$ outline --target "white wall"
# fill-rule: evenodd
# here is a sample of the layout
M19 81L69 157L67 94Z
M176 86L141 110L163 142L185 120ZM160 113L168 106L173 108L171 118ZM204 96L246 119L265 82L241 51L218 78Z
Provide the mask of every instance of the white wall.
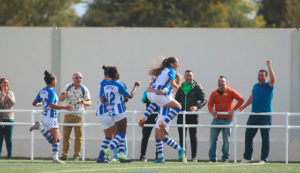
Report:
M82 72L84 79L83 83L89 88L94 105L90 109L96 109L96 96L98 84L103 77L102 64L117 66L121 74L121 80L131 89L134 81L139 80L142 84L133 100L128 101L127 110L144 110L144 106L141 102L142 94L149 82L150 77L146 74L149 68L154 65L153 60L159 60L160 56L179 56L180 66L179 71L182 75L185 70L190 69L194 72L195 79L204 87L208 99L211 92L216 89L217 79L220 74L228 77L229 86L238 91L247 100L253 85L257 80L257 73L259 69L266 68L265 62L268 58L272 60L276 76L275 92L273 102L274 111L286 112L290 111L291 97L291 29L210 29L188 28L61 28L61 77L60 84L61 88L71 81L72 74L77 71ZM0 76L8 76L15 91L17 100L16 108L31 108L30 104L38 91L43 85L42 76L43 70L51 67L51 28L0 28L0 58L7 64L5 69L0 68ZM271 134L272 144L270 160L283 160L282 154L274 154L283 141L283 130L272 130ZM198 149L198 159L207 159L209 129L198 129L199 144ZM99 146L99 137L104 138L100 128L89 128L86 135L90 141L86 144L98 152ZM238 133L239 141L239 153L243 153L244 129L240 129ZM211 116L200 116L199 123L207 124L211 122ZM273 124L279 124L285 121L282 117L273 116ZM96 158L95 151L87 150L87 157ZM96 121L95 115L88 115L87 121L92 122ZM140 141L137 140L136 158L139 156ZM170 133L178 141L177 128ZM148 150L149 157L153 157L153 144ZM136 140L141 138L140 128L136 128L137 132ZM248 117L242 117L239 123L244 125ZM22 138L19 134L16 129L13 137ZM260 148L256 147L255 156L259 156ZM49 152L41 152L43 156L47 156ZM257 135L256 141L260 141L260 135ZM14 149L14 154L18 155L18 150ZM131 135L127 134L130 143ZM252 110L248 107L247 111ZM170 158L175 157L171 154ZM206 106L203 110L207 110Z

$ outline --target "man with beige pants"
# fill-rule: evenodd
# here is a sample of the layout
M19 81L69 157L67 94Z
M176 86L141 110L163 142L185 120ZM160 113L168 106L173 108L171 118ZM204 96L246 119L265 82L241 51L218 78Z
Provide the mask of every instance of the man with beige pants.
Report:
M73 83L66 85L65 89L64 89L59 98L59 101L63 101L66 100L66 103L72 105L74 109L73 111L81 111L85 109L85 106L90 106L92 103L89 91L86 87L82 85L82 74L78 72L75 72L72 77ZM82 127L80 126L67 126L63 126L63 147L61 160L67 160L70 147L70 138L72 130L73 127L74 127L75 138L74 151L73 160L78 161L80 157L81 148L82 140ZM82 123L82 118L80 114L78 113L67 113L64 117L64 123Z

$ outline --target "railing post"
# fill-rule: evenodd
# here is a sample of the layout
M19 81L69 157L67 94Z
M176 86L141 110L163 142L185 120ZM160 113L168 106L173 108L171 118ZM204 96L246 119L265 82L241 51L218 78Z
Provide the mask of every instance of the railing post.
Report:
M85 143L86 139L85 136L85 110L84 110L80 112L82 119L82 125L81 123L82 129L82 161L85 161Z
M186 144L185 138L186 139L185 137L186 133L185 135L186 121L186 111L184 111L183 114L183 127L182 125L183 133L183 146L182 146L184 149L185 151L186 147L185 148ZM185 152L182 157L183 160L181 161L185 161Z
M288 164L289 154L289 113L287 113L286 116L286 120L285 127L286 125L285 130L286 134L285 145L285 163Z
M34 129L30 134L30 160L33 160L34 158ZM31 113L31 123L33 126L35 122L34 121L34 114L35 110L32 110Z
M133 111L132 116L132 154L131 158L135 159L135 121L136 111Z
M237 163L237 117L238 113L234 113L233 116L233 126L234 124L233 131L233 137L234 153L234 163Z

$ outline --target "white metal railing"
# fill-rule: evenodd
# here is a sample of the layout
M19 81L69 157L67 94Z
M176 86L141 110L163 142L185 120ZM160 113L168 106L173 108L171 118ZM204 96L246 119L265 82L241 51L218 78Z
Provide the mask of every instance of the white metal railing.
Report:
M300 129L300 125L298 126L289 126L289 117L294 116L300 116L300 113L280 112L257 113L247 112L235 112L233 117L233 121L232 125L220 125L196 124L190 125L192 124L186 124L186 115L192 114L203 115L208 115L211 113L202 111L196 112L184 112L186 111L180 113L183 114L183 124L170 124L170 127L180 127L185 128L194 127L209 128L213 127L218 128L233 128L233 142L234 150L233 154L235 164L237 161L237 128L272 128L285 129L285 163L288 164L289 154L289 129ZM237 119L239 115L278 115L285 116L285 124L281 125L237 125ZM85 161L85 149L86 151L85 143L86 139L85 132L85 127L96 126L101 126L101 123L86 123L85 114L90 113L96 113L96 110L86 110L84 111L75 112L63 111L59 111L59 113L80 113L82 118L82 123L75 124L73 123L59 123L59 126L82 126L82 160ZM30 113L31 121L29 122L0 122L0 125L30 126L34 125L35 119L35 114L43 112L41 110L34 110L22 109L6 110L0 109L0 112L25 113ZM128 123L127 126L132 128L132 157L135 157L135 127L138 127L138 123L136 121L136 115L139 114L139 115L144 113L144 111L125 111L131 114L132 118L131 123ZM32 132L30 136L30 159L33 160L34 158L34 132ZM145 124L144 127L154 127L156 124ZM183 129L183 140L186 135ZM185 148L185 139L183 141L183 148ZM228 113L222 112L220 114L226 114Z

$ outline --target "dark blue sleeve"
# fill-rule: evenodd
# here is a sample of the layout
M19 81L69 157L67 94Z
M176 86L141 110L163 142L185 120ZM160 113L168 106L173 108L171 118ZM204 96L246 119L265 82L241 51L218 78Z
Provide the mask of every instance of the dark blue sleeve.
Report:
M123 96L127 97L129 94L129 92L122 83L119 83L119 87L118 85L119 89L119 91Z
M40 103L42 100L40 96L40 94L39 92L34 101L34 103Z
M102 82L100 88L100 92L99 96L102 96L104 99L105 97L104 89L105 83L104 81L103 84Z
M170 78L170 79L175 81L176 77L176 71L172 69L171 69L168 74Z
M48 103L50 104L51 103L55 103L55 94L54 90L49 90L48 95Z

